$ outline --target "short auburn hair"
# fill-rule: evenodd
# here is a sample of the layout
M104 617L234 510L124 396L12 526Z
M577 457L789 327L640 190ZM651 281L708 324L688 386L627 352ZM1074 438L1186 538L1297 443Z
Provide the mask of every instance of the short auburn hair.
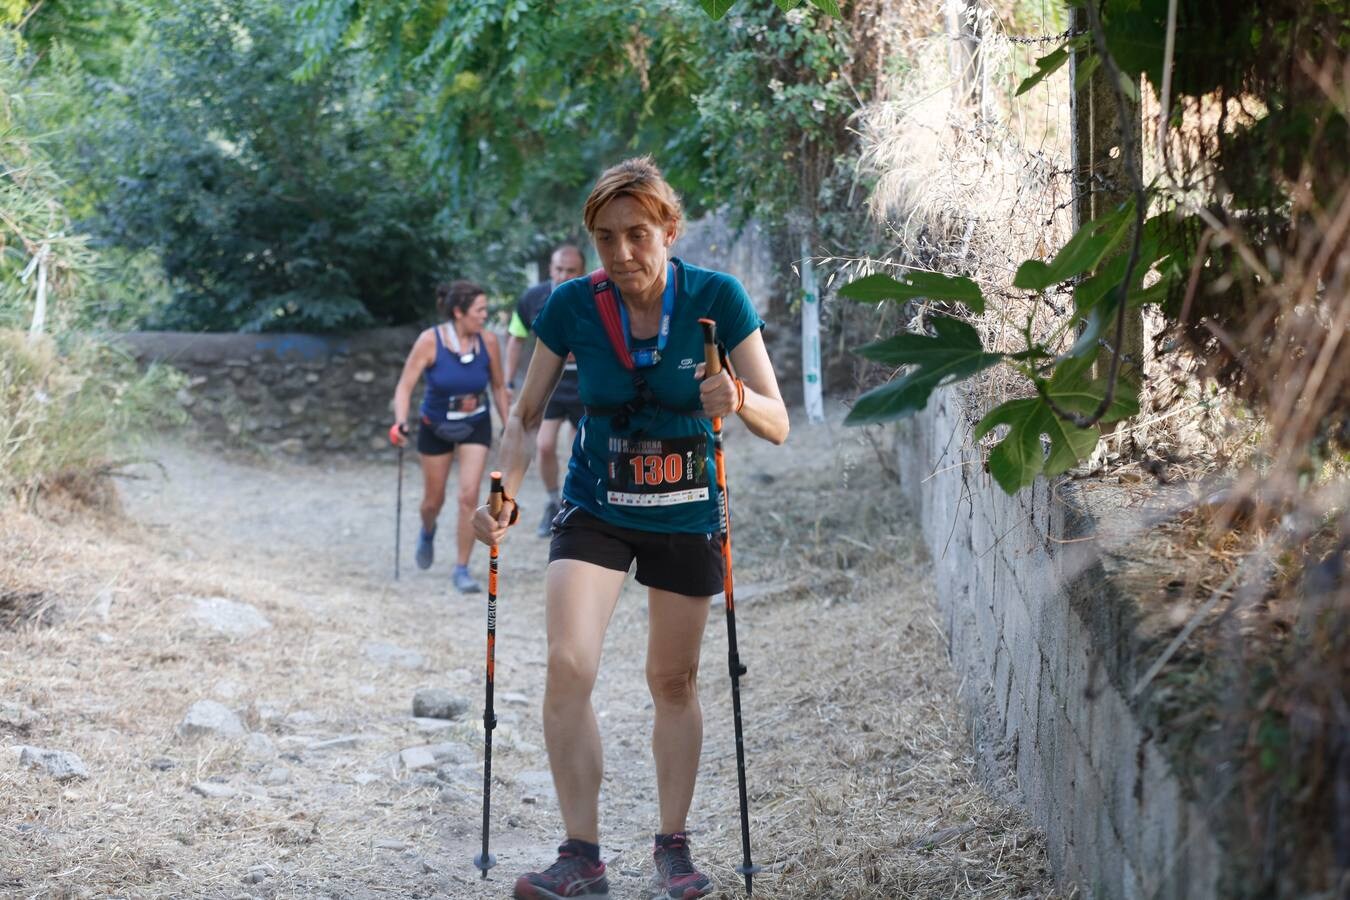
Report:
M601 209L618 197L629 196L638 202L654 220L663 223L673 222L678 235L683 229L683 211L681 202L675 191L665 179L650 156L641 156L625 160L604 171L595 184L585 204L583 214L585 229L593 234L595 227L595 221Z

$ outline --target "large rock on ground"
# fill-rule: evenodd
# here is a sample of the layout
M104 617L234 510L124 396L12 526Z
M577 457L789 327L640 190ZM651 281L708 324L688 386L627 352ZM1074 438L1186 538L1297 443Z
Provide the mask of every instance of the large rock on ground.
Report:
M21 766L37 769L58 780L65 780L74 778L87 779L90 774L79 756L71 752L25 746L20 749L19 761Z
M191 705L177 729L179 735L184 738L193 739L205 736L214 736L231 738L244 736L247 732L239 717L227 707L215 701L209 700L200 700Z
M252 605L238 602L222 597L193 598L192 618L205 629L220 634L236 638L247 637L272 627L270 621Z
M447 720L457 718L465 713L470 707L470 701L466 698L455 696L446 690L438 688L424 688L416 691L411 709L415 718L441 719Z

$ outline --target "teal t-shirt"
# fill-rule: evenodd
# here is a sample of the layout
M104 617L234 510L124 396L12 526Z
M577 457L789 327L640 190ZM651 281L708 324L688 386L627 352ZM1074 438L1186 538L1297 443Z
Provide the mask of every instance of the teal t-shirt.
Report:
M563 493L565 499L614 525L648 531L671 533L712 533L719 530L717 489L714 475L711 420L680 414L674 410L697 411L702 407L694 367L705 359L700 317L716 321L718 338L729 352L764 324L743 287L734 277L674 260L676 293L667 345L656 365L639 370L662 407L634 413L627 429L615 429L609 415L583 416L574 442ZM616 408L636 396L632 373L620 363L600 320L588 275L557 286L533 324L538 339L561 358L570 353L576 357L581 400L587 407Z

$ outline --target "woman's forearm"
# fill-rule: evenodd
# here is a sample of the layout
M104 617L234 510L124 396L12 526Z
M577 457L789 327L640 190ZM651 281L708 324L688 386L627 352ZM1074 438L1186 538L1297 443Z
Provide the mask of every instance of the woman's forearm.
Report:
M408 420L408 415L411 397L411 390L406 388L401 383L396 389L392 404L395 422L399 424L407 425Z
M529 450L534 447L539 423L535 422L533 428L528 428L519 415L513 412L507 419L501 450L500 462L503 472L503 484L507 494L514 497L523 481L533 455Z
M510 414L510 401L504 385L493 385L493 400L498 410L503 426L504 431L508 422Z
M752 433L779 446L786 440L789 430L789 418L783 401L775 397L764 396L752 390L748 385L744 385L745 401L738 415Z

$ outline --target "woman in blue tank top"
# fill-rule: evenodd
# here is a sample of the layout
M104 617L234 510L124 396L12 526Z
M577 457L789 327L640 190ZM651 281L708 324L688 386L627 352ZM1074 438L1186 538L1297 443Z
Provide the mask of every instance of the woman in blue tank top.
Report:
M437 286L436 309L443 323L420 334L407 359L393 398L395 420L390 439L400 446L407 444L407 422L412 393L420 376L425 375L426 387L419 413L417 447L424 477L424 494L420 509L422 524L416 551L416 565L425 570L433 563L436 522L443 505L452 461L459 460L457 543L458 559L453 574L454 585L463 593L479 592L480 586L467 570L474 539L472 522L492 436L489 389L503 419L508 409L497 338L485 329L488 303L483 289L470 282L461 280Z

